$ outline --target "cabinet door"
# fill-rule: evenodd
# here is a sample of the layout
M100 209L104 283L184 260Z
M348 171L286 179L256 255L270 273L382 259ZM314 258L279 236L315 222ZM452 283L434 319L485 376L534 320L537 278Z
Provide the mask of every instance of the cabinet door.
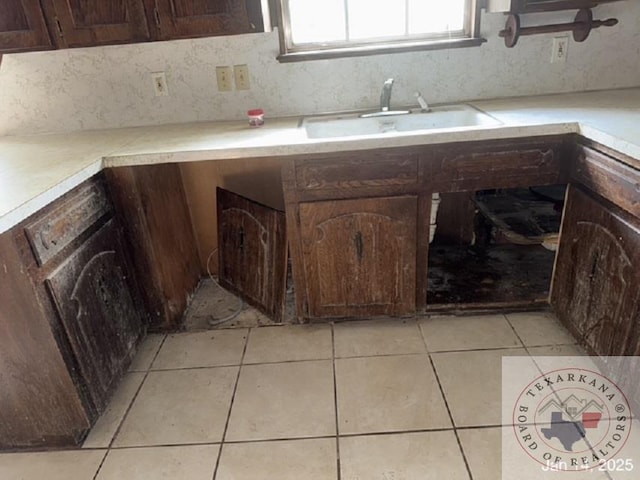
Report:
M417 197L412 196L326 201L300 204L300 225L307 290L308 313L310 317L330 317L410 314L415 311L416 281L416 245Z
M149 16L153 15L157 29L156 36L160 39L172 39L248 33L252 31L247 11L246 0L145 0Z
M586 345L599 355L637 355L640 290L640 222L614 207L606 205L570 185L567 199L551 299L558 316L579 336Z
M282 320L284 310L287 270L287 253L286 222L284 213L245 198L226 190L217 188L219 268L219 280L221 285L239 295L250 304L256 307L276 321Z
M55 17L58 29L60 47L78 47L137 42L150 39L142 0L123 0L115 1L93 0L46 0L45 4L51 17Z
M43 13L38 0L3 0L0 9L0 54L20 51L52 49L53 45L45 21Z
M106 224L54 271L47 278L46 283L52 297L91 397L98 411L102 411L110 391L123 372L142 329L141 317L127 280L128 269L124 260L119 236L112 220Z

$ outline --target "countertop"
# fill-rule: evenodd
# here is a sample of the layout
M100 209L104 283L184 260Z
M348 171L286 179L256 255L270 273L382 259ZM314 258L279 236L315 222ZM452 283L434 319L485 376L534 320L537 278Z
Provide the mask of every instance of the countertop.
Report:
M640 88L470 102L474 106L501 121L503 125L478 128L455 128L420 132L388 133L372 136L349 137L333 139L308 139L303 129L298 128L300 117L268 119L265 125L258 129L248 127L244 122L197 123L84 132L68 134L0 137L0 234L9 229L104 168L110 167L227 159L360 150L378 148L573 133L577 133L640 161Z

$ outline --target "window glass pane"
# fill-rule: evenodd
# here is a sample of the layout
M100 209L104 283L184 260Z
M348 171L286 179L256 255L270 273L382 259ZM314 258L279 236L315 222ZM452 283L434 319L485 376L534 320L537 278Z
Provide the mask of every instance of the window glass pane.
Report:
M409 6L409 34L430 33L434 33L450 31L459 31L464 29L464 23L466 4L467 0L408 0Z
M300 0L289 0L289 6L291 25L291 33L293 44L315 42L319 43L323 42L342 41L346 40L344 0L324 0L320 1Z
M361 39L391 36L401 36L406 34L406 0L348 0L349 24L349 39Z

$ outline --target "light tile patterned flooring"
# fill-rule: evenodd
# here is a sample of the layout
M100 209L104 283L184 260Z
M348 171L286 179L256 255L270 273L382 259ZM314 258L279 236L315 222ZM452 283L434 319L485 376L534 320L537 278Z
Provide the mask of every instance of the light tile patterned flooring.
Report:
M501 358L506 355L580 355L584 354L553 316L545 313L518 314L352 322L330 325L266 327L148 336L108 409L87 438L82 449L61 452L0 454L0 479L97 480L133 479L236 480L427 480L434 479L495 480L501 478Z

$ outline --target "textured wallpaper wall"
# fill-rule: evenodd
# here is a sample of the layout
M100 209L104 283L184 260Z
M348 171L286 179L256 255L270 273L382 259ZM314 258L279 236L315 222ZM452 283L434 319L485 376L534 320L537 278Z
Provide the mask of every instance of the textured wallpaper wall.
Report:
M571 40L566 64L550 64L552 35L524 37L516 47L508 50L497 36L506 19L500 14L483 15L482 32L489 41L481 47L285 64L277 63L278 41L277 32L227 37L6 55L0 67L0 135L44 133L210 120L243 119L248 108L262 107L271 116L315 113L377 106L383 79L396 77L393 100L394 105L414 104L413 94L417 89L432 103L510 96L640 86L640 1L628 0L595 8L595 18L615 16L621 20L617 27L594 31L586 43L578 44ZM214 67L248 63L251 79L251 91L217 92ZM170 97L154 97L150 72L166 71ZM571 21L575 11L527 17L525 24L543 21Z

